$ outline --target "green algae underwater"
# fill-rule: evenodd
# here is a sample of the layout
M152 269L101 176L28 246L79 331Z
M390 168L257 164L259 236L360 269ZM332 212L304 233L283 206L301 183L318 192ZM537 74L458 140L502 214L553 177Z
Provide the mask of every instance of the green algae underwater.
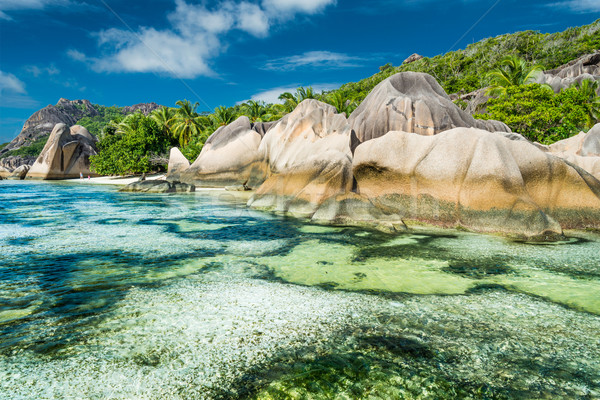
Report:
M452 231L422 231L392 235L365 229L308 225L299 220L252 211L218 194L156 195L118 193L115 188L68 183L2 181L0 189L0 399L59 398L120 399L427 399L600 398L600 235L578 232L563 242L539 244L520 243L505 238Z

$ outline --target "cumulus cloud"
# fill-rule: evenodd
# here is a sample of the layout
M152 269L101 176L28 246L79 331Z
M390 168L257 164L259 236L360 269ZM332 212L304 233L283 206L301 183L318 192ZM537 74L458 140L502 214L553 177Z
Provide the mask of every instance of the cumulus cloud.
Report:
M329 5L335 4L335 0L306 0L302 1L280 0L264 0L260 2L226 0L211 8L202 3L196 4L188 3L184 0L175 0L175 10L167 15L170 28L158 30L152 27L141 27L136 32L113 28L95 34L104 57L89 57L77 50L71 50L67 53L72 59L89 63L93 69L99 72L145 72L160 73L182 78L214 75L209 62L227 49L225 36L233 30L237 30L255 37L266 37L274 24L289 20L297 14L311 14L319 12Z
M269 70L287 70L305 67L336 69L341 68L356 67L360 65L356 63L362 59L350 56L346 54L326 51L310 51L302 54L275 59L267 61L263 68Z
M569 0L567 1L563 1L551 4L551 6L556 6L570 9L571 11L584 13L587 12L600 12L600 0Z

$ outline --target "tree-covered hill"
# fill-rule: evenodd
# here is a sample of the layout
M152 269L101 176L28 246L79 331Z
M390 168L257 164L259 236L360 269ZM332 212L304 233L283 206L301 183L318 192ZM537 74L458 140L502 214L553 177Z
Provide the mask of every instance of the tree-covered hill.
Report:
M399 66L387 65L380 67L380 72L370 77L357 82L347 83L334 92L340 92L344 98L354 98L360 102L379 82L396 73L408 71L423 72L433 75L448 93L456 93L462 91L466 93L488 86L489 80L487 73L499 66L502 59L508 55L517 55L532 64L542 64L546 70L553 69L581 56L600 49L600 19L589 25L570 28L562 32L547 34L531 31L518 32L485 39L469 45L464 49L450 52L430 58L426 57L417 61Z

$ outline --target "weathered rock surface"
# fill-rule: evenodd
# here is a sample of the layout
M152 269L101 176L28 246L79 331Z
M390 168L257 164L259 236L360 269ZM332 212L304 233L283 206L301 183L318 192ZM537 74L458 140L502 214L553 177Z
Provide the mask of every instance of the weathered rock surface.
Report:
M181 152L178 148L175 147L170 150L168 165L167 175L175 179L179 178L181 173L186 170L190 167L190 163L187 159Z
M424 57L416 53L413 53L407 58L403 61L403 64L407 64L423 59Z
M382 213L392 215L392 221L400 216L404 222L412 219L440 225L461 226L480 231L496 231L527 236L538 236L550 233L560 234L562 229L596 227L600 226L600 182L589 174L559 158L546 153L526 141L509 139L498 134L476 129L456 128L432 137L426 137L404 132L391 132L382 137L359 145L354 154L353 171L359 193Z
M252 125L247 117L243 116L232 123L218 129L209 137L196 161L187 169L177 174L168 174L168 180L179 179L184 182L193 183L199 186L213 187L232 186L247 183L251 186L262 183L264 173L260 173L257 169L261 168L261 159L258 149L262 138L261 134L252 129Z
M123 109L124 114L129 114L134 113L140 111L145 115L149 114L153 111L162 107L162 106L157 104L153 102L149 103L141 103L130 106L125 106Z
M290 213L295 215L310 216L328 199L350 191L352 187L351 159L352 155L350 147L352 132L344 114L338 114L333 106L314 100L305 100L291 113L287 115L274 127L268 131L260 144L259 151L267 178L247 204L252 207Z
M195 186L179 182L172 182L164 180L146 180L134 182L120 189L120 191L127 192L163 193L187 193L195 191Z
M591 174L595 177L600 180L600 124L596 124L588 133L583 132L570 138L560 141L548 146L537 145L543 150L562 158L571 163L583 169Z
M4 158L0 158L0 166L11 171L17 168L22 165L29 165L29 166L33 165L37 157L33 157L25 156L27 157L19 156L9 156Z
M423 73L405 72L393 75L376 86L349 118L349 122L357 137L362 142L380 137L390 131L397 130L416 133L422 135L433 135L457 127L475 127L492 131L499 131L510 132L509 128L504 124L498 121L490 121L476 120L468 113L457 107L443 89L433 77Z
M3 179L7 179L10 175L12 171L8 169L1 166L0 167L0 178Z
M21 165L10 173L6 179L17 180L22 180L26 177L29 170L30 170L30 166L26 165Z
M89 157L96 154L95 138L83 127L76 125L69 129L65 124L60 123L55 126L49 138L40 155L29 171L27 178L44 179L58 179L79 178L81 173L85 176L96 176L90 169L90 162Z
M537 82L550 85L557 94L561 90L569 87L575 83L580 83L585 80L600 81L600 50L592 54L588 54L559 67L555 69L546 71L538 77ZM597 92L600 96L600 87Z

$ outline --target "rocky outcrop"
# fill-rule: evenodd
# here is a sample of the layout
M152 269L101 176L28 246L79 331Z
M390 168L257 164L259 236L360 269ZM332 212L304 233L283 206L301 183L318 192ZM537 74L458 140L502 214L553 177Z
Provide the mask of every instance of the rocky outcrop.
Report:
M600 228L600 181L594 177L594 166L555 156L549 149L508 130L503 124L493 122L484 129L477 128L478 122L454 105L432 77L423 74L400 73L381 83L348 120L333 107L315 100L307 100L261 135L245 117L215 132L194 164L186 170L178 152L173 153L170 169L175 172L183 164L181 176L208 186L257 187L247 206L305 217L317 222L375 226L388 230L404 230L415 222L530 237L546 238L561 235L563 229ZM577 148L573 156L591 160L597 145L594 129L572 147ZM396 126L406 127L409 131L389 130Z
M600 180L600 124L596 124L588 133L582 132L575 136L555 143L551 145L547 146L537 144L540 149L555 155L583 169L591 174L595 177Z
M443 89L433 77L423 73L405 72L394 75L378 84L349 118L349 122L361 143L362 142L380 137L390 131L397 130L425 135L433 135L457 127L475 127L492 131L499 131L510 132L509 128L503 123L496 121L475 120L470 114L457 107Z
M10 170L1 166L0 167L0 179L7 179L10 175L12 171L13 170Z
M412 63L419 60L423 59L424 57L416 53L413 53L407 58L403 61L403 64L407 64Z
M17 180L24 180L27 175L30 168L28 165L22 165L12 171L7 177L6 179Z
M174 147L170 151L170 155L169 155L167 175L175 180L179 178L182 172L186 170L190 167L190 163L187 159L181 152L179 149Z
M120 189L123 192L133 192L156 193L189 193L195 191L195 186L179 182L171 182L164 180L146 180L142 181L134 182Z
M600 226L600 182L584 171L557 157L546 153L527 141L510 139L498 134L476 129L456 128L432 137L425 137L403 132L390 132L382 137L359 145L354 153L353 174L357 182L357 191L381 214L388 214L403 221L413 220L447 226L462 226L479 231L495 231L527 236L536 236L561 233L562 229L596 227Z
M30 146L33 142L49 135L53 129L57 124L62 123L68 126L74 126L82 117L94 117L100 115L97 107L88 100L71 100L60 98L56 105L49 105L31 115L25 123L19 135L12 140L9 144L0 151L0 164L7 168L12 169L16 168L21 165L32 165L36 158L31 161L26 158L13 158L9 167L6 163L4 155L11 151L23 147ZM123 108L123 113L127 114L139 111L147 114L156 109L162 107L154 103L142 103L136 105Z
M126 114L131 114L139 111L146 115L150 114L153 111L162 107L162 106L157 104L153 102L149 103L143 103L137 104L130 106L125 106L123 109L123 113Z
M4 158L0 158L0 166L11 171L17 168L22 165L26 165L31 166L35 161L37 157L24 156L9 156Z
M600 81L600 50L592 54L588 54L559 67L555 69L546 71L538 76L537 82L543 84L547 84L551 86L556 93L571 86L576 83L580 83L585 80ZM600 87L597 92L600 96Z
M251 186L262 182L264 173L259 171L261 158L258 150L262 137L260 133L252 129L252 125L247 117L243 116L232 123L216 130L208 139L204 145L200 154L193 164L187 169L178 173L168 173L168 180L180 179L181 181L207 187L217 187L237 185L249 182Z
M52 131L49 138L40 155L30 170L27 177L37 179L58 179L79 178L81 173L86 176L96 176L90 169L90 156L96 154L95 138L83 127L76 125L69 129L66 125L61 123L56 125Z
M294 215L312 216L327 199L352 190L352 175L351 170L352 156L350 147L352 132L344 114L338 114L333 106L314 100L304 100L294 111L283 118L277 125L267 132L258 149L265 174L265 180L248 203L252 207L290 213Z

